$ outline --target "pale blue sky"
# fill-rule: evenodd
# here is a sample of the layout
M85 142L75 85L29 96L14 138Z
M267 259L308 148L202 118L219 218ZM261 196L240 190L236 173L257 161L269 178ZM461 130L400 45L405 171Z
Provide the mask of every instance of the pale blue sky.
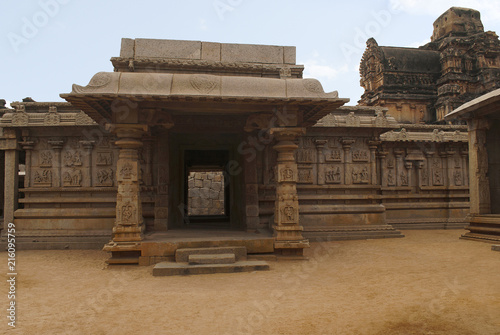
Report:
M431 0L298 1L294 0L192 0L176 1L164 0L122 1L68 0L26 0L22 1L4 1L0 6L2 17L0 21L0 47L1 75L0 98L17 102L28 95L38 101L60 101L59 93L70 93L72 83L86 85L95 72L113 70L109 58L119 55L121 37L139 38L179 39L239 43L290 45L297 47L297 63L306 65L305 76L319 79L326 91L339 90L339 97L352 99L349 104L356 104L363 92L359 84L358 66L368 37L374 37L380 45L403 46L418 46L427 42L432 33L432 22L452 5L480 10L485 30L500 32L500 0L463 0L459 1Z

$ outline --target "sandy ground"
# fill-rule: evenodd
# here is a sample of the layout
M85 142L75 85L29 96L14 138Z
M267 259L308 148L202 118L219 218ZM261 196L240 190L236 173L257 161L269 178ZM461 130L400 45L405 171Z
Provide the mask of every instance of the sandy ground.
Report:
M118 266L106 267L104 262L108 255L100 251L19 251L17 255L17 325L14 330L7 325L6 313L8 287L5 281L0 287L3 315L0 330L3 334L311 334L500 334L500 252L491 251L488 243L458 240L462 231L405 231L406 239L368 240L316 243L307 251L310 261L271 262L271 271L245 273L171 277L152 277L152 267ZM2 258L7 266L6 253L1 252Z

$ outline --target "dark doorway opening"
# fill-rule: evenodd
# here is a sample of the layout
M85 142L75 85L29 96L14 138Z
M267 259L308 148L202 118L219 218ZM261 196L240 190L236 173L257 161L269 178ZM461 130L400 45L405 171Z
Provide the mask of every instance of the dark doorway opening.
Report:
M226 150L185 150L184 154L185 162L184 184L185 224L192 227L218 227L225 228L230 226L230 195L231 189L230 180L226 172L226 167L229 161L229 152Z

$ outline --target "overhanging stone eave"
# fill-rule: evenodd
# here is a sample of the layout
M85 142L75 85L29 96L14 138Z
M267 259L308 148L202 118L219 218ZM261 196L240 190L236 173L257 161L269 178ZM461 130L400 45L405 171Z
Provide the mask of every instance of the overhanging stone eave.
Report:
M103 119L111 119L112 112L111 107L112 102L118 100L129 101L135 103L141 103L152 108L156 105L160 108L167 110L170 108L177 111L184 110L193 112L200 111L205 114L213 113L213 109L207 110L205 105L220 106L225 107L232 110L227 114L238 114L238 109L233 108L236 105L243 107L240 114L259 113L265 110L272 111L276 108L282 106L293 106L304 109L304 122L308 124L313 124L331 110L339 107L350 101L345 98L311 97L263 97L204 95L183 95L175 94L165 95L143 94L91 93L69 93L60 95L61 97L84 111L99 123ZM182 109L178 108L182 105Z

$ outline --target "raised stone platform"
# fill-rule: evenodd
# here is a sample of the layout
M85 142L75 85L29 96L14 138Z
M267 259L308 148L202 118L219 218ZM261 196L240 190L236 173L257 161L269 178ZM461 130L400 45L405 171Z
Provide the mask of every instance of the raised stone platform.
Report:
M405 236L400 231L389 225L368 225L364 226L346 226L324 227L306 227L302 235L307 238L312 242L334 241L341 240L375 239L378 238L401 238Z
M473 216L470 220L470 225L466 228L469 232L461 236L461 239L465 239L485 242L492 243L500 243L500 215L496 214L484 214L482 215L477 215Z
M139 265L150 265L165 261L176 261L188 262L188 258L190 254L203 254L234 253L237 261L246 260L247 254L256 255L274 253L274 239L271 232L266 230L261 230L253 232L221 230L192 230L172 230L164 232L157 232L145 235L144 239L141 243L141 254L139 258ZM197 249L195 253L191 249ZM176 256L181 259L176 260Z

